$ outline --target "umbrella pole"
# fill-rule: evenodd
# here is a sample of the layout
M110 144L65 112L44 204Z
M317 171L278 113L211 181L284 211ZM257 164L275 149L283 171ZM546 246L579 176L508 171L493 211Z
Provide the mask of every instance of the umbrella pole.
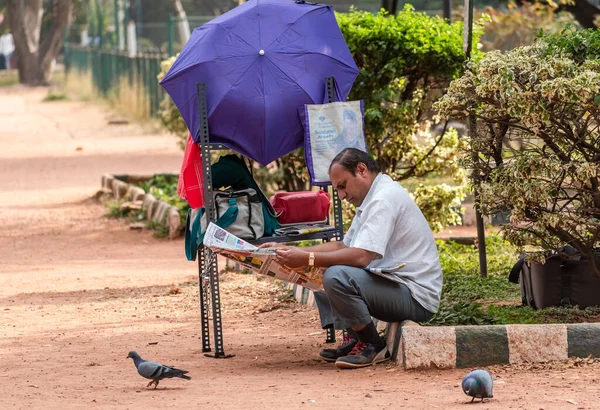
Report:
M210 296L212 307L214 344L215 349L214 353L205 353L206 357L221 358L229 358L235 355L224 353L219 282L218 259L211 251L202 245L201 255L198 259L201 266L199 273L200 300L203 348L203 352L210 351L210 344L207 308L208 304L204 293L206 284L210 286ZM208 120L205 83L197 83L197 94L200 124L199 131L203 177L204 181L204 207L208 221L216 222L216 211L212 193L212 182ZM208 281L203 280L208 275Z

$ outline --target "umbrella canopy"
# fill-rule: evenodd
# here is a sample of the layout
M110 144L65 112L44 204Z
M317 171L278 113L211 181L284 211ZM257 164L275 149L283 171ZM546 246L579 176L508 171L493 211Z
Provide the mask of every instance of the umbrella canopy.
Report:
M199 120L196 82L206 82L210 143L220 143L264 165L303 145L303 128L296 110L305 104L324 103L327 77L332 76L336 78L338 97L345 100L358 73L357 68L337 24L333 11L330 6L295 2L291 0L250 0L194 30L189 41L161 83L178 108L196 143L199 143Z

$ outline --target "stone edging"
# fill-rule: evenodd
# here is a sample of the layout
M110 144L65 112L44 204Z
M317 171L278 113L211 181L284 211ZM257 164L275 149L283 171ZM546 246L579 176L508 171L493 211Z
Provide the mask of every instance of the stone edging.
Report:
M127 182L142 181L147 181L155 175L120 175L104 174L101 179L101 192L111 195L118 200L123 199L130 202L134 206L139 206L142 211L144 211L147 220L166 224L169 232L168 236L171 240L181 235L181 222L179 210L178 208L156 198L142 189Z
M600 323L563 324L519 325L453 326L422 326L410 321L400 323L379 324L378 328L386 326L387 345L392 347L392 359L407 369L417 369L470 368L502 364L533 363L567 359L571 357L585 358L589 356L600 357ZM287 287L293 291L294 297L299 303L315 306L313 292L299 286L291 284Z

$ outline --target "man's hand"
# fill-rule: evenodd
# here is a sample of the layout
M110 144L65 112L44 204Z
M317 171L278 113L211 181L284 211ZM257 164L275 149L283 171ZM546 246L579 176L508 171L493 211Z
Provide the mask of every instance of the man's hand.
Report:
M309 252L303 250L296 247L281 247L276 250L276 259L279 263L287 266L293 268L300 267L308 265L309 256Z

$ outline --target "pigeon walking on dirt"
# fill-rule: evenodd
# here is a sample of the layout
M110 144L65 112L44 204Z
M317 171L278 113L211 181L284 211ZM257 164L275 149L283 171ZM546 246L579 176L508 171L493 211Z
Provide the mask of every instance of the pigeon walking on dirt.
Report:
M127 358L132 358L139 374L143 377L151 380L146 387L150 387L154 382L156 390L160 380L167 378L179 377L188 380L192 378L186 375L188 371L175 368L174 367L166 366L156 362L148 361L142 359L137 352L132 350L128 354Z
M482 370L474 370L463 378L462 384L462 388L465 394L472 397L471 404L477 397L481 398L482 403L484 398L492 398L493 380L489 372Z

